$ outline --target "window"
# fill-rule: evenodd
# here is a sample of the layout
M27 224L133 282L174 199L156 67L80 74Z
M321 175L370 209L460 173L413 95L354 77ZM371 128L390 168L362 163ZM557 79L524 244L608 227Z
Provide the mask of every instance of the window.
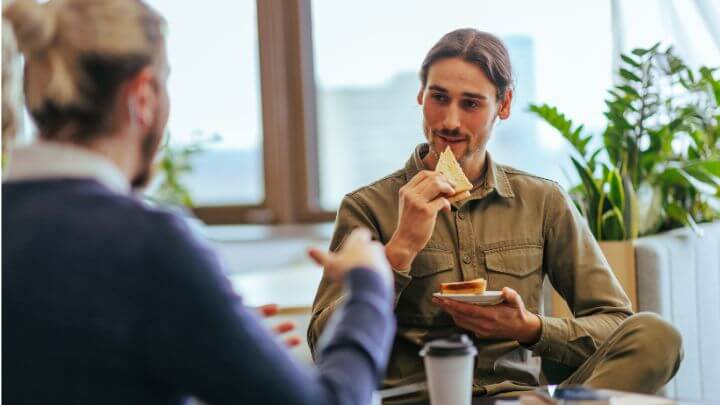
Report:
M552 104L592 131L603 128L603 98L612 81L612 44L610 2L554 1L551 8L544 2L517 0L489 3L466 0L440 4L430 0L419 1L411 0L394 1L370 0L360 3L312 0L312 14L317 106L320 189L320 202L324 209L335 210L344 194L384 176L402 167L417 144L424 141L421 111L415 100L419 87L418 70L427 51L444 34L460 27L472 27L499 35L509 48L516 78L516 91L510 120L498 123L488 149L497 161L568 184L560 163L568 161L568 148L561 136L547 125L542 125L526 110L529 102Z
M527 111L528 103L547 103L557 107L575 122L584 124L587 131L597 134L605 128L604 100L613 80L614 51L650 46L659 40L673 45L690 64L720 65L719 35L714 25L720 9L709 0L610 0L587 2L556 0L551 4L529 0L509 0L494 3L460 0L442 4L431 0L369 0L359 3L324 0L210 0L201 5L167 0L147 0L167 19L169 26L168 52L172 71L169 84L172 106L168 129L175 146L191 142L196 132L208 137L217 133L223 139L195 158L193 172L184 178L196 205L195 213L208 224L251 223L286 223L331 221L343 195L401 168L417 144L424 141L421 107L415 102L419 86L418 71L425 54L442 35L457 28L472 27L499 35L509 47L517 85L510 120L498 122L488 148L497 161L570 185L574 181L569 159L570 148L556 131Z
M171 69L169 88L172 106L168 125L171 143L177 145L188 144L195 136L208 137L218 133L221 141L209 143L206 151L196 156L193 161L194 170L184 180L197 206L253 205L261 203L265 195L263 177L262 135L256 5L254 0L233 1L209 0L202 3L161 0L149 0L149 4L157 9L169 22L168 52Z
M720 3L709 1L657 0L628 0L620 2L620 17L623 22L623 48L626 53L635 48L649 48L661 40L663 45L662 49L672 44L677 53L686 63L696 68L702 65L709 66L720 66L720 42L720 32L716 29L720 21ZM643 15L642 19L639 24L634 18L639 15Z

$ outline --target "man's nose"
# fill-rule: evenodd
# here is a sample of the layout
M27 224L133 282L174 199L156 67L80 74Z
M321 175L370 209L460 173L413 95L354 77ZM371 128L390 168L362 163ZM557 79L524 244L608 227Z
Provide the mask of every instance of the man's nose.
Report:
M443 124L444 128L448 130L457 130L460 126L459 115L458 107L453 104L448 107Z

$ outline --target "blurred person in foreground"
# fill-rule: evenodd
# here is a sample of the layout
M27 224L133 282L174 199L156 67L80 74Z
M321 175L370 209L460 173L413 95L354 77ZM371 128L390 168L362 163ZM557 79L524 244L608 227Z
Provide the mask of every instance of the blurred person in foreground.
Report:
M367 229L352 233L343 249L332 254L313 250L310 255L325 268L325 277L343 285L348 299L324 335L316 369L305 369L293 361L285 347L261 324L258 315L244 306L222 274L217 258L203 242L195 239L182 219L160 209L146 207L132 192L145 184L168 117L169 101L166 86L169 70L165 49L164 20L140 0L52 0L42 5L30 0L19 0L5 7L2 14L12 25L25 62L24 90L27 107L39 131L37 143L13 149L2 191L2 234L3 402L15 404L69 403L78 404L139 404L180 403L189 395L210 403L305 404L366 404L382 375L394 330L390 271L381 246L371 240Z

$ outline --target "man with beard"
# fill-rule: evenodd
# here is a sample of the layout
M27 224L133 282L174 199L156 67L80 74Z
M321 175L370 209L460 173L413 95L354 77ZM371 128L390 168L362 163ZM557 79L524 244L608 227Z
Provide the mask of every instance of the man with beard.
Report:
M460 29L447 34L428 52L420 71L421 87L416 101L422 106L426 143L419 145L401 170L345 196L338 212L331 249L339 248L353 228L370 227L374 238L383 243L394 272L398 329L385 382L390 387L424 380L423 364L418 352L426 340L462 332L472 337L478 350L473 385L477 395L491 395L529 389L540 384L540 360L572 372L555 382L649 393L657 391L675 374L681 359L680 336L674 328L653 314L632 314L629 300L612 273L588 227L565 192L556 183L494 162L486 148L496 121L510 118L513 84L509 55L503 43L495 36L472 29ZM486 278L489 290L502 290L503 303L492 306L480 306L432 297L441 283ZM316 295L308 338L312 348L332 311L346 299L336 282L324 278ZM449 147L473 186L467 199L450 203L446 197L455 195L454 184L435 170L439 154ZM547 276L568 303L576 317L563 319L540 315L543 277Z
M182 219L160 209L149 208L131 194L131 190L145 184L168 117L167 64L163 18L140 0L52 0L41 5L32 0L16 0L3 9L3 17L11 23L25 60L25 94L28 108L39 130L39 142L13 150L2 192L2 235L3 402L15 404L73 403L78 404L180 404L188 394L210 403L305 404L367 404L385 366L393 332L391 274L382 245L371 241L368 230L355 230L342 250L331 254L313 250L310 255L325 268L325 276L343 285L350 298L333 321L334 326L325 337L317 370L303 370L232 291L213 253L190 233Z

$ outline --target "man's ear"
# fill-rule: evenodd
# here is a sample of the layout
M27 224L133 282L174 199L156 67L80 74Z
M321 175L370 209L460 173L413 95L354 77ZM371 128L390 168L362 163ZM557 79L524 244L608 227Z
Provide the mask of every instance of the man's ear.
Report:
M151 67L146 67L131 78L126 90L126 97L130 122L139 124L143 128L150 127L154 122L157 109L158 98L156 80L154 72Z
M417 95L417 101L418 105L423 105L424 89L425 91L424 86L421 86Z
M512 100L513 94L513 90L510 88L505 91L505 96L499 107L498 116L501 120L505 120L510 117Z

